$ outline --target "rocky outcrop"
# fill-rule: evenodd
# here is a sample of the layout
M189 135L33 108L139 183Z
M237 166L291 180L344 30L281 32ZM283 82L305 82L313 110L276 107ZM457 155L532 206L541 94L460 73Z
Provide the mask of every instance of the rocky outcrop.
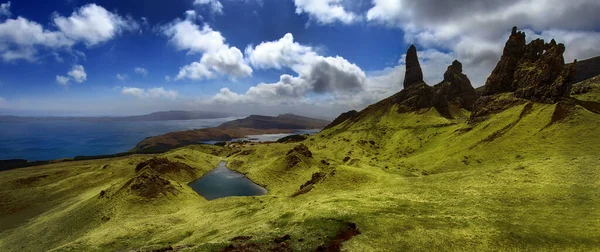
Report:
M570 93L572 82L575 76L575 71L576 63L565 66L563 55L566 47L562 44L557 44L553 39L550 43L546 43L541 39L536 39L526 45L525 34L518 31L514 26L512 32L505 46L503 54L500 60L485 84L484 95L492 95L507 92L514 92L516 97L544 103L554 103L568 97Z
M423 73L418 60L417 51L416 47L413 45L411 45L408 50L406 56L406 72L404 81L403 86L405 89L410 87L424 82L423 77Z
M324 128L322 129L324 130L335 127L336 126L357 115L359 113L355 110L352 110L341 114L334 120L328 125Z
M478 95L471 83L468 77L463 73L462 68L462 63L457 60L455 60L448 68L444 75L444 80L439 84L435 86L439 91L441 91L440 95L444 94L444 98L449 102L452 102L456 104L460 107L470 111L473 107L478 97Z
M432 87L426 84L423 80L423 74L418 59L416 48L412 44L407 52L406 67L406 71L404 83L404 89L388 98L370 106L353 117L353 120L360 120L362 117L383 109L388 109L395 106L398 113L404 113L416 111L423 109L435 108L443 117L449 118L453 117L451 111L456 111L456 108L460 108L472 110L474 104L479 96L471 84L470 80L462 71L462 65L457 59L452 63L444 75L444 80L440 83Z

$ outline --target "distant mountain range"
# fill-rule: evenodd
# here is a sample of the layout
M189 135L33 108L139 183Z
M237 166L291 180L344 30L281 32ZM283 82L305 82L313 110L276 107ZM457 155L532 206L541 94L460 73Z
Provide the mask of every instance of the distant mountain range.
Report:
M79 121L102 122L127 121L158 121L181 120L210 119L224 118L234 116L233 114L218 112L196 111L183 111L173 110L171 111L164 111L141 115L132 116L112 117L107 116L101 117L56 117L52 116L42 117L7 116L0 116L0 122L20 122L37 121L60 120L74 120Z
M199 143L203 141L229 141L233 139L246 137L249 135L291 133L297 130L308 129L321 129L327 125L329 121L290 114L282 114L275 117L270 116L254 115L245 118L223 123L217 127L183 131L173 132L158 136L148 137L136 145L130 152L137 153L151 153L162 152L187 145Z

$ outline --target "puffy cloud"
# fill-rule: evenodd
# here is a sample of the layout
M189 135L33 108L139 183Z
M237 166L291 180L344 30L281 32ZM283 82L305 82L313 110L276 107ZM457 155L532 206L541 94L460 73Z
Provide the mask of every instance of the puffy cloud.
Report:
M189 20L176 20L162 28L163 33L170 38L170 43L174 45L178 50L186 50L189 54L202 53L200 61L191 63L182 67L176 77L176 80L187 78L193 80L197 80L209 78L214 78L219 74L227 75L234 79L252 75L252 69L244 60L243 54L238 48L228 46L225 42L225 38L217 31L215 31L206 24L201 28L197 25Z
M38 23L29 20L20 16L14 19L7 19L0 23L0 55L4 61L24 60L33 61L37 60L38 50L42 48L53 50L68 49L77 43L84 43L89 46L94 45L110 40L123 31L137 29L139 26L136 22L128 18L124 18L108 11L102 7L94 4L88 4L73 12L70 17L64 17L57 14L53 17L53 24L58 30L48 30ZM0 5L0 8L7 11L10 6L10 2Z
M218 0L194 0L193 4L196 5L202 6L203 5L209 6L212 12L218 14L222 14L223 12L223 8L222 3Z
M351 12L346 11L346 10L342 4L343 0L294 0L296 7L296 13L298 14L307 13L310 17L312 19L321 24L331 24L336 22L340 22L345 24L349 24L354 22L360 20L359 16Z
M0 4L0 17L3 16L8 16L8 17L12 15L10 11L11 2L9 0L8 2Z
M303 63L317 57L317 55L311 47L301 45L294 41L293 35L291 33L287 33L280 39L276 41L272 41L264 42L256 46L257 47L248 46L245 51L248 61L255 67L265 69L271 68L280 69L287 67L300 71L299 68L302 67Z
M128 75L124 74L116 74L116 78L121 81L124 81L128 79Z
M87 75L83 66L81 65L76 65L74 66L73 66L72 70L68 72L68 75L76 82L81 83L87 80Z
M56 81L59 85L63 86L67 86L69 85L69 81L70 81L69 77L57 75L56 77Z
M567 45L566 58L569 62L575 58L587 58L597 55L599 51L595 45L600 44L600 38L597 32L590 31L597 28L600 18L596 13L600 12L600 2L595 0L576 0L572 1L552 0L497 0L491 1L479 0L475 1L467 0L452 1L434 0L373 0L373 7L366 13L366 19L370 21L398 27L404 29L406 42L417 43L422 46L440 48L444 50L450 50L453 55L463 62L465 71L472 69L481 69L484 73L489 74L501 55L503 46L513 25L529 29L527 33L529 39L538 37L555 38L559 42L563 42ZM476 77L475 85L481 85L485 82Z
M74 65L71 70L67 73L67 76L57 75L56 78L56 82L60 85L66 87L70 86L70 81L74 81L78 83L82 83L87 80L87 75L83 66L81 65Z
M137 67L134 69L135 73L139 74L145 77L146 75L147 77L148 73L147 69L141 67Z
M176 91L171 90L167 90L162 87L146 89L131 87L122 87L120 92L124 95L128 95L133 96L139 98L156 98L173 99L177 98L178 94Z
M65 37L63 33L45 30L42 26L37 23L21 17L14 19L8 19L1 23L0 24L0 37L3 37L0 41L0 53L4 61L10 61L24 59L24 60L35 61L37 54L36 46L42 46L50 48L71 47L74 43L73 41Z
M68 37L75 41L82 41L88 45L95 45L111 39L124 30L139 30L139 24L131 19L127 19L108 11L102 7L95 4L89 4L82 7L77 11L73 12L70 17L55 16L53 21L60 31Z
M247 59L254 67L266 69L272 68L277 69L289 68L298 74L297 76L286 74L281 75L279 81L274 83L261 83L248 89L246 93L240 94L236 93L227 88L223 88L214 98L217 103L279 104L295 104L310 101L306 97L312 94L316 96L331 96L335 98L341 98L362 92L366 81L366 75L359 67L338 56L334 57L326 57L319 55L309 46L302 45L294 41L292 33L287 35L276 41L263 42L255 47L249 46L246 50Z

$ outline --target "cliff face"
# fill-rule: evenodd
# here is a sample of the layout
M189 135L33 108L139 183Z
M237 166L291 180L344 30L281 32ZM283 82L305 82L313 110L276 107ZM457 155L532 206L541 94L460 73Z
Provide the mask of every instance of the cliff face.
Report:
M562 44L558 44L553 40L546 44L543 39L536 39L526 45L525 34L513 27L512 33L506 43L502 57L486 82L483 95L492 95L505 92L514 92L516 97L544 103L554 103L568 97L570 93L572 83L575 77L575 73L576 63L565 65L563 54L566 47Z

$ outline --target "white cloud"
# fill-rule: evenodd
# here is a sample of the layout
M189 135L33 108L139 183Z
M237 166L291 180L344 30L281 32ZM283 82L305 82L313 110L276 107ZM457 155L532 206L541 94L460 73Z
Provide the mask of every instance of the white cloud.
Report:
M116 74L116 78L121 81L124 81L128 79L128 75L124 74Z
M69 85L69 81L70 81L69 77L57 75L56 77L56 81L59 85L63 86L67 86Z
M10 11L11 3L9 0L8 2L0 4L0 17L5 16L10 17L12 15Z
M349 24L360 20L360 17L353 13L346 10L342 4L344 2L341 0L294 0L296 7L296 13L298 14L307 13L310 17L310 18L315 20L321 24L331 24L336 22L340 22L345 24Z
M57 14L53 17L53 25L59 29L54 31L45 28L40 24L20 16L14 19L7 19L0 23L0 55L4 61L26 60L31 61L36 61L39 49L48 49L53 51L60 50L71 51L70 48L77 43L84 43L89 46L98 44L110 40L123 31L136 29L140 26L134 21L129 18L124 18L108 11L102 7L94 4L88 4L78 9L69 17L64 17ZM0 5L0 9L6 8L8 11L9 3Z
M124 95L128 95L133 96L139 98L156 98L173 99L177 98L178 94L176 91L171 90L167 90L162 87L146 89L131 87L122 87L120 92Z
M145 77L146 76L148 75L148 71L144 68L140 67L137 67L134 69L135 73L139 74Z
M73 66L72 70L68 72L68 75L76 82L81 83L87 80L87 75L83 66L81 65L76 65L74 66Z
M600 22L600 0L575 0L571 1L551 0L472 1L468 0L449 1L435 0L373 0L373 6L366 14L367 21L398 27L404 30L406 43L415 43L428 48L433 47L448 50L464 64L465 71L474 75L474 85L479 86L484 82L473 69L477 69L488 75L500 57L504 43L507 39L511 28L515 26L533 29L527 31L528 39L537 37L556 38L557 42L565 42L567 49L565 54L567 62L576 57L581 59L596 56L599 52L600 36L594 30Z
M176 20L170 24L163 27L163 33L170 38L170 43L174 45L178 50L186 50L189 54L202 53L200 61L189 64L180 68L180 70L175 79L180 80L186 78L194 80L199 80L209 78L214 78L219 74L227 75L234 79L252 75L252 70L244 60L242 52L238 48L229 46L225 43L225 39L220 33L205 25L201 28L194 23L188 20Z
M172 80L171 76L167 75L166 77L165 75L165 81L168 82L172 81Z
M287 35L276 41L263 42L255 47L249 46L246 50L247 61L256 67L266 69L270 68L279 69L288 68L296 72L298 76L293 76L286 74L281 75L279 81L274 83L261 83L249 88L247 92L240 94L234 92L227 88L223 88L213 99L216 103L228 103L267 104L271 105L280 104L295 104L312 102L307 97L311 95L316 96L328 96L338 99L354 95L358 95L364 90L366 82L366 75L359 67L338 56L334 57L326 57L319 55L309 46L302 45L294 41L292 33Z
M130 31L139 29L139 24L133 20L124 18L108 11L102 7L95 4L89 4L82 7L77 11L73 12L70 17L54 16L54 22L55 24L63 34L75 41L82 41L90 46L104 42L111 39L124 30L128 30Z
M213 13L220 14L224 13L223 12L223 8L222 3L218 0L194 0L193 4L195 5L199 5L200 6L205 5L209 6L209 7Z

